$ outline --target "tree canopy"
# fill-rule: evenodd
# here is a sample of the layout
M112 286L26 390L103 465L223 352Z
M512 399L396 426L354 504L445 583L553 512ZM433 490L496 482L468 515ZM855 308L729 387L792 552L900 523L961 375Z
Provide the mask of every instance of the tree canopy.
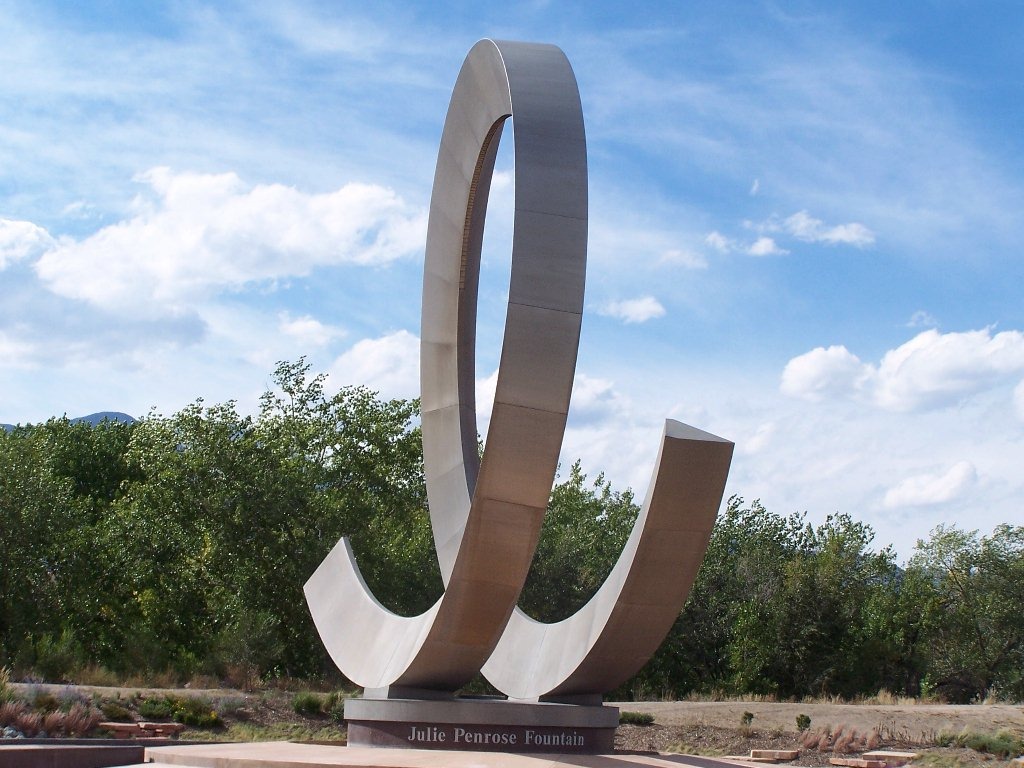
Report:
M423 611L442 593L426 507L417 401L383 399L363 387L345 387L332 395L302 360L279 365L255 415L241 415L233 402L211 405L198 400L169 418L154 412L135 423L73 423L64 418L0 433L0 660L20 675L67 680L92 664L126 675L169 670L183 678L198 674L249 680L276 676L337 677L311 623L301 586L341 536L349 535L367 584L388 608L407 614ZM816 527L799 514L781 516L734 496L720 515L690 598L656 657L614 695L682 695L692 691L771 694L783 698L822 694L853 696L886 690L966 702L994 694L1024 699L1024 527L1001 525L988 536L947 526L933 530L902 568L890 548L873 549L874 531L847 514L835 514ZM542 535L520 603L536 619L553 622L574 612L596 591L619 555L639 511L630 490L615 490L602 474L591 481L577 461L552 491Z

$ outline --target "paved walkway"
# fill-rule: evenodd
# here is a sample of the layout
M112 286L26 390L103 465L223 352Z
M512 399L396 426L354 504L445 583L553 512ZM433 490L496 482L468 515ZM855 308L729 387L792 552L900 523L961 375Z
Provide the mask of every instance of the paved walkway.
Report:
M169 765L193 768L330 768L335 766L351 768L557 768L562 765L577 768L678 768L683 765L698 768L749 768L751 764L738 761L682 755L630 754L596 755L509 754L504 753L344 747L276 742L258 743L147 747L146 758L152 761L147 768Z

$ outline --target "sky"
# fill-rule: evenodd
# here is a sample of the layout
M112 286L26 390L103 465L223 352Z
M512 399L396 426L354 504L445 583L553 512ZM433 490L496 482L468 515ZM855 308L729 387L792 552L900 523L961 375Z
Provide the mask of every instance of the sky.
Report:
M838 511L873 526L876 550L891 544L902 562L938 524L990 533L997 524L1024 521L1024 130L1024 16L1016 2L577 2L75 2L0 0L0 423L30 423L105 410L169 415L199 398L253 413L278 361L305 358L331 389L362 383L386 397L417 397L423 247L434 165L450 92L466 52L480 38L549 42L565 50L579 82L588 140L590 219L587 291L580 353L562 460L644 495L665 418L674 418L736 442L727 491L782 515L803 511L814 525ZM506 130L489 203L481 279L477 355L480 429L486 433L508 293L514 165L510 131Z

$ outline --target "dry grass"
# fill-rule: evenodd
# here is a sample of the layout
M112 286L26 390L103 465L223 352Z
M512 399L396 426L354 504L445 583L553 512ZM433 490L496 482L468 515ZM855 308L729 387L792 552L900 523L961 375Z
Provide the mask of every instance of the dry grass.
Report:
M838 726L834 731L827 725L822 728L804 731L799 741L803 748L820 752L831 752L837 755L849 755L875 749L881 744L883 740L881 735L877 729L866 732L860 732L843 724Z
M331 725L333 726L312 727L304 724L283 722L269 725L260 725L242 722L230 723L227 728L214 731L189 730L188 739L196 741L233 741L242 742L265 741L280 741L284 740L296 742L311 741L345 743L346 739L344 727Z

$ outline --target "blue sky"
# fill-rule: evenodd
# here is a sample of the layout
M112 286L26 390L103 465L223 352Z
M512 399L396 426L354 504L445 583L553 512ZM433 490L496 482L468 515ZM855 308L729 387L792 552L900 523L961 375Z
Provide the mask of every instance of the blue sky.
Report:
M806 510L815 523L840 510L875 527L877 545L894 544L902 560L940 522L988 532L1000 522L1020 523L1024 488L1024 214L1024 13L1012 2L826 3L382 3L0 2L0 422L30 422L103 410L171 413L198 397L253 410L276 362L304 356L336 386L363 382L387 396L417 396L421 252L437 145L453 81L468 49L482 37L552 42L566 51L579 81L587 126L591 199L588 289L577 381L563 457L644 493L664 417L674 417L737 442L728 490L783 514ZM508 283L513 159L506 136L490 201L478 327L478 380L482 401L493 389Z

